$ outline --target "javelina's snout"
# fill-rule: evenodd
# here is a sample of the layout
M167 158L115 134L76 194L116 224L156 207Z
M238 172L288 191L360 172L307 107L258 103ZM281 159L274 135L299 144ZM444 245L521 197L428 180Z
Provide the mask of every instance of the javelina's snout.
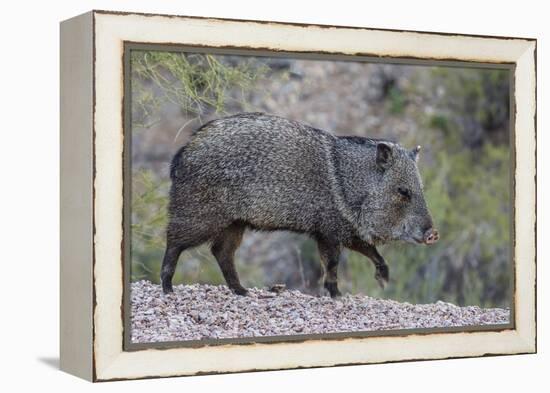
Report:
M424 243L428 245L430 245L436 243L439 239L439 234L437 229L431 228L424 233Z

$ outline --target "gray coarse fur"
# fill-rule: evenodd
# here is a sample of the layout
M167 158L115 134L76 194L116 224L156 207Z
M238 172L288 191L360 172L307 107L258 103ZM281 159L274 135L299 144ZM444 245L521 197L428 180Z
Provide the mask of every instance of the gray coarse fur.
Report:
M233 255L240 242L245 228L260 230L287 230L309 234L318 242L320 255L325 271L325 287L333 297L338 295L336 272L341 248L346 247L360 252L372 259L376 267L376 277L382 286L388 281L388 268L374 246L393 240L430 243L438 239L423 196L421 179L417 167L418 149L407 150L393 142L359 137L339 137L299 122L261 113L244 113L207 122L195 132L190 141L175 154L170 168L171 186L167 232L167 246L161 276L165 292L172 291L171 281L179 254L184 250L208 241L212 242L212 252L216 256L228 285L238 294L247 294L239 282L234 266Z

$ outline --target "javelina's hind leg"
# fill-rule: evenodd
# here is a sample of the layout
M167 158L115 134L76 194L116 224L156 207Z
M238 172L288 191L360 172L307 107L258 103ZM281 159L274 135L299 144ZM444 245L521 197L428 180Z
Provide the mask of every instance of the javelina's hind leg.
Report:
M172 280L175 270L178 259L181 253L185 248L179 245L175 245L169 241L167 241L167 245L164 256L161 271L161 279L163 291L165 294L173 292Z
M384 259L378 252L375 246L362 241L357 239L351 244L350 248L355 251L359 252L364 255L368 257L374 264L376 269L375 274L375 278L381 287L384 288L389 281L389 268Z
M228 227L214 239L211 249L213 254L216 258L228 286L232 291L238 295L246 295L247 291L240 283L234 262L234 255L236 250L240 245L245 227L244 225L235 223Z
M318 247L321 261L324 268L324 288L329 291L330 296L333 298L341 296L337 283L337 272L341 248L339 244L322 239L317 239Z

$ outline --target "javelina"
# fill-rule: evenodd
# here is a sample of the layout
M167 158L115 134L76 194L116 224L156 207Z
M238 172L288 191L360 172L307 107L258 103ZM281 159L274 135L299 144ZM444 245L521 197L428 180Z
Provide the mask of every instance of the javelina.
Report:
M410 151L392 142L359 137L339 137L307 125L280 117L259 113L246 113L215 120L205 124L196 131L189 142L176 153L171 163L170 174L172 182L169 205L169 222L167 226L167 243L161 271L162 286L165 293L172 292L172 279L178 257L182 251L209 241L227 284L236 294L244 295L248 292L240 284L234 263L234 254L240 243L245 229L266 230L288 230L308 234L316 240L325 274L324 285L332 297L340 295L337 284L337 269L342 246L359 252L371 259L375 266L375 276L382 287L389 280L389 268L375 246L393 240L430 244L437 241L438 237L424 199L421 180L417 166L419 147Z

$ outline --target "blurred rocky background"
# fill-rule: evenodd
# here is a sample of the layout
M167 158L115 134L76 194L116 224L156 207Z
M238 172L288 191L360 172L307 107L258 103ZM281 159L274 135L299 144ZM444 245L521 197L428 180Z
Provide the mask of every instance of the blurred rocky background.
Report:
M374 279L374 267L365 257L350 251L343 252L339 273L341 292L360 293L414 303L430 303L440 300L461 305L510 307L511 291L510 216L511 212L510 171L512 160L509 143L509 71L499 69L420 66L358 62L147 51L131 51L131 142L132 176L131 225L132 281L147 279L158 284L163 253L170 160L177 149L188 141L192 131L208 120L245 111L262 111L305 122L338 135L356 135L395 140L407 147L423 145L419 166L424 182L427 202L441 235L441 241L433 247L395 243L380 248L390 267L391 284L382 291ZM267 233L247 231L236 258L242 285L263 287L279 283L312 294L320 294L321 270L315 243L305 236L282 231ZM225 283L208 245L182 253L173 283Z

